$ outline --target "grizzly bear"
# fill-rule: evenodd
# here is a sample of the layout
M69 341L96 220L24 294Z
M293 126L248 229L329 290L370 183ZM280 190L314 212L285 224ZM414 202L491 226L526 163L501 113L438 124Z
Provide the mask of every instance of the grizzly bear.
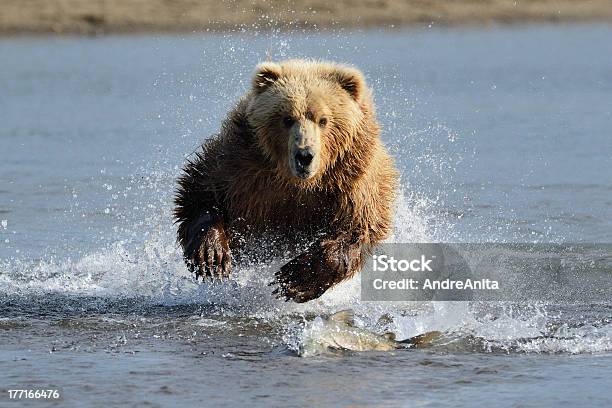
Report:
M178 240L183 249L186 263L197 276L223 279L229 275L233 258L250 248L265 245L293 250L306 243L301 253L281 267L275 275L273 295L286 300L305 302L319 297L329 288L360 271L365 258L376 244L390 233L398 176L394 163L381 142L371 93L360 70L340 64L307 60L291 60L277 63L271 62L262 63L256 69L251 89L228 115L218 136L208 140L185 166L178 182L175 215L178 226Z

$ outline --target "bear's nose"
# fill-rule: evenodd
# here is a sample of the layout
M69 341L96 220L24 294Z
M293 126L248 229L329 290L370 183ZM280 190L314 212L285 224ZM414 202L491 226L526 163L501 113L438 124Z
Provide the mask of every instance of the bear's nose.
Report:
M309 166L312 161L314 156L310 150L304 149L300 149L302 150L297 151L295 155L295 159L298 164L303 168Z

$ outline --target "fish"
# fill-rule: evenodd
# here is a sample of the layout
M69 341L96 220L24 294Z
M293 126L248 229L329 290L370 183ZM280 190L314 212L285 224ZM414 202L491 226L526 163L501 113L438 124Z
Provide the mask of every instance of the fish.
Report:
M441 336L441 332L433 331L418 335L398 342L394 333L379 334L369 330L355 326L354 319L354 314L352 310L342 310L326 318L319 316L304 330L301 344L298 351L299 356L308 356L333 351L354 351L358 352L371 351L390 351L399 349L422 348L427 346Z

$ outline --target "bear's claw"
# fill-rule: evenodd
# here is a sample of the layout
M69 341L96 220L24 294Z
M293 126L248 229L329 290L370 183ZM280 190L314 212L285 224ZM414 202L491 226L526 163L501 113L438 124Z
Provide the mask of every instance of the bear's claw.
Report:
M197 280L201 275L203 279L208 278L217 278L221 280L230 276L231 268L231 253L228 242L222 222L219 221L211 225L202 224L201 233L198 237L195 247L190 254L186 254L186 261L191 271L195 273Z

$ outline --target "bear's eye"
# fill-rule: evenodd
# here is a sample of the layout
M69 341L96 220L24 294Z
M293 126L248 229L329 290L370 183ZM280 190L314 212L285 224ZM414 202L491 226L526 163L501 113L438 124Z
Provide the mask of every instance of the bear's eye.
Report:
M292 117L286 116L288 117L283 118L283 124L287 127L291 127L295 122L295 121Z
M323 117L324 118L319 119L319 126L323 127L327 125L328 121L327 118Z

